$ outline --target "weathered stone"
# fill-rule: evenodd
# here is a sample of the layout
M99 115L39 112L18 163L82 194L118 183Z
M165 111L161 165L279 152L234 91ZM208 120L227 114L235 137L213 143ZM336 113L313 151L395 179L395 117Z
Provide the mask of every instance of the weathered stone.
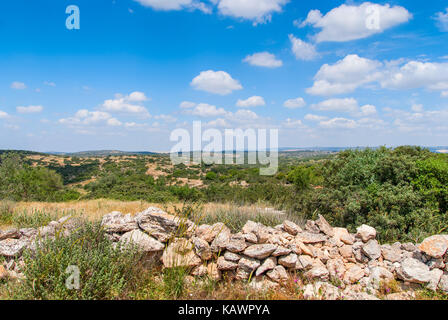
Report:
M333 228L333 230L334 234L332 240L333 238L336 242L338 246L345 244L351 245L353 244L355 240L353 236L351 235L350 234L346 228Z
M1 256L10 257L15 257L20 256L23 251L27 245L28 243L27 241L19 239L8 239L0 241L0 254Z
M398 275L400 279L411 282L425 284L423 283L428 283L431 279L431 274L428 266L416 259L412 258L405 258L401 263L400 267L396 270Z
M257 277L266 272L275 268L277 264L277 259L274 257L270 257L266 259L265 259L261 265L260 265L256 271L256 275Z
M247 246L244 236L241 234L237 235L232 235L229 240L226 246L226 248L227 250L232 252L237 253L241 252L245 250Z
M292 250L288 248L282 246L278 246L276 250L272 253L272 256L275 257L287 255L290 253L291 253Z
M249 279L252 273L244 269L240 268L238 268L235 275L235 279L241 281L245 281Z
M272 280L276 282L285 282L289 279L288 274L283 266L279 265L281 266L277 266L273 269L269 271L268 271L266 275Z
M362 248L362 252L368 257L373 260L376 260L380 258L381 256L381 248L378 242L378 241L371 239L373 240L369 240Z
M365 275L365 271L362 268L355 264L352 264L348 266L343 279L346 284L352 284L357 282L362 279Z
M228 261L235 262L237 263L241 258L241 256L237 254L227 251L226 251L224 255L224 258Z
M212 258L212 254L211 249L209 243L205 240L201 238L197 237L192 237L191 239L194 245L196 253L202 260L209 260Z
M217 263L209 263L207 266L207 270L208 276L212 279L217 281L221 280L222 275L217 266Z
M343 245L343 246L339 248L339 252L341 255L341 256L345 258L349 258L353 256L353 249L351 245Z
M266 258L272 254L277 248L277 246L276 245L268 244L260 244L256 245L252 245L245 249L244 252L245 255L254 258L258 259L262 259Z
M320 229L319 228L315 222L316 221L308 220L307 221L304 227L305 231L312 233L318 234L320 233Z
M285 220L283 223L283 230L284 230L290 234L294 236L298 234L300 232L302 232L302 229L296 224L295 223L288 220Z
M296 265L296 269L299 270L306 270L312 267L313 265L314 260L309 256L307 255L302 255L298 256L298 261Z
M325 242L327 239L325 235L314 233L308 232L304 231L306 232L298 233L295 239L305 244L314 244L322 242Z
M370 270L370 273L368 281L369 285L373 287L375 289L379 289L381 283L386 282L386 283L392 280L394 280L394 276L391 272L386 269L382 267L375 267Z
M429 256L436 258L441 258L445 254L448 249L448 235L435 235L425 239L418 247L421 251L425 253Z
M413 252L417 249L415 245L411 243L405 243L401 245L401 249L409 252Z
M192 235L196 229L194 223L187 219L168 214L157 208L151 207L137 214L135 218L139 227L146 232L161 242L166 242L171 238L176 236L179 237Z
M401 251L397 246L383 245L382 244L381 249L382 255L385 260L392 262L397 262L401 260L401 255L402 257Z
M266 291L274 289L276 289L280 286L275 282L271 281L265 277L261 276L259 276L253 278L249 285L250 288L256 291Z
M176 238L170 243L163 253L162 260L165 268L181 267L193 267L201 264L202 260L196 255L194 251L194 247L193 243L189 240L181 238Z
M432 270L436 268L440 269L444 269L446 265L442 257L438 259L433 258L426 262L430 270Z
M222 256L218 258L217 262L217 266L220 271L228 271L235 270L238 266L238 264L227 260L223 257Z
M242 257L239 261L238 263L238 267L243 269L249 272L252 272L256 270L261 264L259 260L251 258L246 257Z
M248 220L244 226L243 225L242 231L244 234L248 234L251 233L256 234L257 231L259 226L258 225L256 222Z
M216 224L212 226L215 230L219 230L211 244L211 248L212 252L217 253L222 250L225 250L229 242L229 241L231 234L230 230L226 226L222 227L221 225Z
M207 267L202 264L193 268L191 274L192 276L201 277L206 276L208 273Z
M278 260L278 264L279 264L287 268L295 268L298 260L297 254L293 253L288 254L290 255L280 257Z
M18 229L13 228L15 229L11 229L4 231L0 231L0 240L11 239L16 239L20 238L21 234Z
M222 223L216 223L211 226L206 225L208 226L206 227L200 226L197 231L198 237L202 238L203 239L209 243L212 243L219 234L223 233L227 235L230 235L230 229Z
M165 245L151 237L139 230L134 230L124 234L119 241L119 242L123 248L129 245L134 245L144 252L148 253L151 252L155 252L164 250Z
M445 292L448 292L448 273L444 273L441 277L438 286L439 289Z
M341 298L342 294L338 288L328 283L319 281L319 282L307 284L304 288L303 296L307 300L322 300L320 299L329 300L337 300Z
M211 243L216 235L213 235L213 238L212 235L211 228L213 227L207 224L203 224L203 225L198 226L195 231L195 235L200 238L208 242L209 243Z
M303 275L309 279L315 279L328 280L329 276L329 271L323 266L314 266L308 271Z
M21 236L29 238L35 238L33 237L37 236L38 231L36 229L32 228L23 228L19 230Z
M430 271L431 275L430 280L427 286L430 290L436 291L438 287L440 281L443 274L443 271L439 269L434 269Z
M334 231L330 224L327 221L323 216L319 214L318 218L315 222L318 227L319 227L320 231L327 235L327 236L332 237L334 236Z
M361 226L357 228L357 234L355 234L361 238L363 242L366 242L372 239L375 239L376 237L376 231L374 228L364 224L364 225Z
M256 244L258 241L258 240L257 236L253 233L243 233L243 235L245 239L247 242Z
M133 217L132 218L130 214L124 215L121 212L115 211L114 212L104 215L101 223L106 232L111 233L125 233L134 230L138 228L137 223ZM63 219L62 223L66 223L68 221Z
M342 280L344 277L346 270L344 263L342 259L330 259L332 260L328 260L326 265L329 272L330 277L334 279L338 279Z

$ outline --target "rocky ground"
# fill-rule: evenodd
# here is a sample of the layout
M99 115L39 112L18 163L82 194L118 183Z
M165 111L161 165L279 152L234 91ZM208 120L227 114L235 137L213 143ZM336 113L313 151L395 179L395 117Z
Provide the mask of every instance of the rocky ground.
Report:
M135 245L146 254L146 261L161 264L163 268L188 267L192 278L208 276L218 281L229 278L240 281L257 290L275 290L292 281L303 283L302 290L304 299L344 299L357 300L390 299L416 299L416 288L426 287L433 291L448 292L448 235L435 235L418 244L407 243L381 244L376 240L376 229L366 225L361 225L353 235L344 228L334 228L321 216L315 221L309 220L302 228L289 220L273 228L251 221L247 222L239 233L232 233L222 222L211 225L197 225L188 219L171 215L153 206L134 216L113 212L102 217L102 225L109 238L124 251L128 245ZM0 235L0 255L6 259L0 269L0 278L11 278L22 279L24 264L20 254L27 248L33 250L42 238L68 234L77 226L78 220L65 217L42 228L3 231ZM393 283L397 288L392 292L388 292Z

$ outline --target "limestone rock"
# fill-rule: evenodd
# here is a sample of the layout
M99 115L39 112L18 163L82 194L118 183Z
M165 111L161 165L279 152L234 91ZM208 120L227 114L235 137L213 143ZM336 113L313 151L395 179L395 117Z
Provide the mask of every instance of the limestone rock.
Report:
M357 236L358 236L363 240L361 241L366 242L372 239L375 239L376 237L376 231L374 228L364 224L364 225L361 226L357 228Z
M209 243L212 243L219 234L223 233L227 235L230 235L230 229L222 223L216 223L211 226L207 225L203 225L199 227L196 233L199 237L203 239Z
M209 277L214 280L217 281L221 280L222 275L218 268L217 263L209 263L207 266L207 272Z
M194 247L193 243L189 240L181 238L176 238L170 243L163 253L162 260L165 268L181 267L193 267L201 264L202 262L200 258L196 255L194 251Z
M245 250L247 246L244 236L241 234L237 234L239 235L232 235L229 240L226 246L226 249L231 252L236 253L237 253L241 252Z
M138 228L137 223L133 217L132 218L130 214L124 215L121 212L115 211L104 216L101 223L107 233L125 233L134 230ZM67 222L68 218L62 221L63 224Z
M265 259L262 264L258 268L256 271L256 275L257 277L261 275L267 271L271 270L275 268L277 264L277 259L274 257L270 257L266 259Z
M332 237L334 236L334 231L330 224L327 221L323 216L319 214L318 218L315 222L318 227L319 227L320 231L327 235L327 236Z
M228 261L234 262L237 263L241 258L241 256L237 254L227 251L226 251L224 255L224 258Z
M399 262L401 259L401 255L402 257L401 251L398 247L394 246L393 247L389 245L382 245L381 248L382 255L384 259L393 263L395 262Z
M194 245L196 253L202 260L209 260L212 258L212 254L210 246L208 242L201 238L197 237L192 237L191 239Z
M277 246L276 245L268 244L259 244L257 245L252 245L245 249L244 251L244 255L254 258L259 259L264 259L271 255L277 248Z
M333 238L339 246L341 242L344 244L351 245L353 244L355 240L354 237L350 234L346 228L333 228L333 232L334 232Z
M218 223L218 224L213 225L213 229L217 231L216 237L214 239L211 244L211 248L212 252L217 253L222 250L225 250L229 242L229 241L231 234L230 229Z
M194 267L191 273L192 276L201 277L206 276L208 274L208 270L207 267L202 264L201 265Z
M289 279L288 274L283 266L279 265L281 266L277 266L273 269L269 271L268 271L266 275L273 281L281 283L281 282L285 282Z
M161 242L165 242L175 236L193 235L195 227L194 223L187 219L168 214L160 209L154 207L150 207L144 211L137 214L135 218L139 227L146 232Z
M418 248L429 256L436 258L441 258L445 254L448 249L448 235L435 235L425 239L418 247Z
M434 291L436 291L439 285L440 280L443 275L443 271L439 269L434 269L429 273L431 273L431 277L429 282L427 286L430 289Z
M279 264L287 268L295 268L298 260L297 254L293 253L288 254L290 255L280 257L278 260L278 264Z
M238 264L227 260L223 257L222 256L218 258L217 262L217 266L220 271L228 271L235 270L238 266Z
M443 291L447 293L448 293L448 273L444 273L441 277L438 286L438 288Z
M271 281L268 279L264 277L260 276L256 277L254 277L254 279L250 282L249 287L254 290L257 291L266 291L276 289L280 286L275 282Z
M11 239L16 239L20 238L21 234L18 229L13 228L15 229L4 230L6 231L0 231L0 240Z
M145 252L156 252L164 250L165 245L151 237L139 230L134 230L124 234L119 241L122 247L133 244L137 246L141 250Z
M403 280L411 282L424 284L429 282L431 279L431 273L428 266L422 262L416 259L412 258L405 258L401 263L400 267L397 271L397 275Z
M342 259L332 259L327 261L327 269L329 272L330 277L334 279L338 279L342 280L344 277L346 270L344 263Z
M329 276L329 272L326 268L325 266L313 266L309 271L305 272L304 276L310 279L315 279L328 280Z
M290 234L294 236L298 234L300 232L302 232L302 229L296 224L295 223L288 220L285 220L282 225L284 230Z
M246 257L242 257L239 261L238 263L238 267L243 269L249 272L252 272L256 270L261 264L259 260L251 258Z
M372 260L376 260L380 258L381 256L381 248L378 242L378 241L371 239L362 247L362 252L368 257Z
M328 239L327 238L325 235L313 233L305 231L306 232L298 233L295 239L305 244L314 244L322 242L324 242Z
M313 265L314 260L309 256L307 255L301 255L298 257L298 261L296 265L296 269L301 270L306 270L312 267Z
M288 248L282 246L278 246L276 250L272 253L272 256L275 257L287 255L290 253L291 253L292 250Z
M23 251L27 245L27 241L26 241L19 239L8 239L0 241L0 254L1 256L10 257L15 257L20 256Z
M348 266L343 279L346 284L352 284L357 282L362 279L365 275L365 271L362 268L355 264L353 264Z

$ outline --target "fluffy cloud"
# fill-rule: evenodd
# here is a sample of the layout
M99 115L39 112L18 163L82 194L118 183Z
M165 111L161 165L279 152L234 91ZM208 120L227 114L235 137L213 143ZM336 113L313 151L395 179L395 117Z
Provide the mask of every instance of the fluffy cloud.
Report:
M404 7L398 6L391 7L389 4L382 5L365 2L360 5L349 5L343 4L324 15L318 10L314 10L310 11L306 19L301 25L301 27L308 25L322 29L315 37L317 42L330 41L342 42L365 38L375 34L381 33L390 28L408 21L413 17Z
M380 78L381 74L378 69L382 66L382 63L377 61L359 57L359 56L355 54L353 55L348 55L343 59L332 65L324 64L317 73L314 78L314 83L312 87L307 89L307 93L314 95L331 95L352 92L359 87Z
M43 111L44 108L43 107L39 105L35 106L36 105L31 105L26 107L24 106L20 106L16 107L16 110L18 113L25 114L39 113Z
M138 114L147 117L151 116L150 115L147 109L140 104L147 100L148 100L144 93L140 92L134 92L126 96L120 94L116 94L114 99L105 100L102 106L101 105L101 110L114 113L115 112L119 113Z
M448 63L438 63L414 61L411 61L400 67L394 67L385 71L381 84L383 88L400 89L416 89L414 88L424 87L431 90L448 90Z
M259 52L261 53L256 53L252 55L248 55L243 61L244 62L251 64L249 65L264 67L271 68L275 68L283 66L283 62L275 57L275 55L268 52Z
M210 13L211 9L202 2L194 0L133 0L146 7L150 7L156 10L162 10L166 11L171 10L194 9L200 10L206 13Z
M204 103L201 103L195 106L194 109L188 111L187 113L197 116L202 117L213 117L225 115L228 113L222 108L217 108L216 106Z
M85 126L101 124L105 124L111 126L120 126L122 122L112 117L109 113L101 111L90 111L86 109L82 109L77 111L73 117L59 119L59 123L71 126Z
M322 121L319 124L320 127L330 129L352 129L357 127L357 122L351 119L341 118L333 118L333 119Z
M12 83L10 87L13 89L18 90L23 90L27 88L28 87L24 84L26 83L16 81Z
M297 98L291 99L286 100L283 105L285 107L291 109L301 108L307 105L304 99L300 97Z
M182 109L188 109L192 108L196 106L196 103L188 101L184 101L180 103L179 107Z
M377 112L376 107L372 105L365 105L361 107L358 104L357 100L353 98L345 98L341 99L329 99L316 104L311 105L311 108L318 111L337 112L347 113L357 117L375 115Z
M5 112L0 110L0 119L5 119L9 117L8 113Z
M301 39L297 38L290 34L289 37L292 47L292 51L296 58L297 59L303 60L307 61L312 60L317 56L317 53L314 45L311 44L303 41Z
M237 107L246 108L261 106L265 106L266 104L265 100L260 96L253 96L245 100L243 100L239 99L236 104Z
M317 122L323 121L328 119L329 118L325 116L321 116L312 114L309 114L305 115L304 119L310 121L319 121Z
M397 109L395 110L386 108L386 115L394 119L393 124L397 127L399 131L404 132L408 132L440 134L440 131L444 131L448 130L448 110L444 109L438 110L429 110L425 111L422 106L421 111L415 111L411 112Z
M296 120L288 118L286 121L284 121L282 125L287 128L303 128L304 126L302 121L300 120Z
M197 90L200 90L215 94L226 95L231 93L235 90L240 90L243 88L239 82L231 77L227 72L221 71L217 71L210 70L206 71L203 71L196 77L191 81L191 86Z
M441 12L436 13L435 17L433 18L437 21L437 25L441 31L448 32L448 9L447 7L446 12L447 13Z
M245 1L237 0L216 0L215 2L219 1L218 6L219 12L224 15L250 20L254 22L254 25L261 23L265 23L271 21L272 15L274 13L278 13L282 11L282 6L286 5L290 0L243 0Z

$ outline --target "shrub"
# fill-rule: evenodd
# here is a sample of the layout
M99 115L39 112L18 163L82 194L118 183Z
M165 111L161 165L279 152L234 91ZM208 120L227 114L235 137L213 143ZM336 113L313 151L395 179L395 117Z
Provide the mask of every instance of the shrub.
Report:
M25 272L26 279L19 284L9 288L9 296L14 299L65 299L115 299L125 297L129 289L135 288L141 276L138 262L142 255L135 250L121 250L114 247L113 243L106 238L99 224L86 223L68 237L58 237L54 240L43 240L39 242L35 253L29 250L24 252ZM65 272L69 266L78 266L80 273L80 290L66 288L66 281L69 275Z

